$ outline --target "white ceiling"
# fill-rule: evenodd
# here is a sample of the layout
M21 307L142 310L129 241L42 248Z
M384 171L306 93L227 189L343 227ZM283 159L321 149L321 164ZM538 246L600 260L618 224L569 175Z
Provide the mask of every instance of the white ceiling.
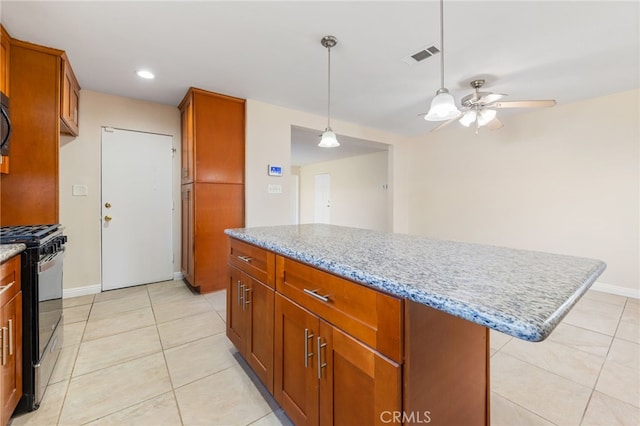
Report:
M353 1L220 2L116 1L103 2L15 1L2 0L0 12L2 22L13 37L66 50L82 88L168 104L176 105L191 86L326 116L327 53L319 41L325 35L335 35L340 42L332 51L332 120L343 120L403 135L422 135L437 125L420 118L440 84L439 55L412 66L401 60L426 45L439 45L439 2ZM445 0L446 85L458 101L471 90L468 81L480 76L487 79L485 89L511 95L507 99L555 99L561 104L640 87L640 1L465 1ZM156 80L142 81L133 71L145 67L156 73Z

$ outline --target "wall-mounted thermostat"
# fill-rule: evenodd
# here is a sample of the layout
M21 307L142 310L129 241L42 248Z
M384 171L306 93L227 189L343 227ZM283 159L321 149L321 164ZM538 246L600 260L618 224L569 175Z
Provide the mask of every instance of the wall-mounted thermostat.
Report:
M282 176L282 166L268 164L268 175L271 176Z

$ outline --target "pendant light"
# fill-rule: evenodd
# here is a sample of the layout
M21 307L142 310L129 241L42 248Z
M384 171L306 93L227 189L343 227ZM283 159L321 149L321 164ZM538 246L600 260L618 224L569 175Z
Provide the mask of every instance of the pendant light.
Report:
M327 126L321 137L321 139L318 145L319 147L330 148L341 146L330 126L330 106L331 84L331 61L330 56L331 48L337 44L337 39L333 36L326 36L322 38L321 43L328 51L328 87Z
M452 119L461 114L456 105L453 97L444 86L444 55L445 51L444 46L443 0L440 0L440 45L441 55L440 59L441 65L441 87L437 90L436 94L431 103L430 110L424 118L428 121L444 121Z

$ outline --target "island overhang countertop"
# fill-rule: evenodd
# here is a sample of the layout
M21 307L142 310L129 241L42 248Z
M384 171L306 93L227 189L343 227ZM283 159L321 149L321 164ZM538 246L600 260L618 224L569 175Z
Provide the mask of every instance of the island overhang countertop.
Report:
M227 235L299 261L336 275L436 309L524 340L540 341L545 339L606 268L606 264L599 260L533 251L436 239L413 235L381 232L356 228L321 224L307 224L233 229L224 230Z

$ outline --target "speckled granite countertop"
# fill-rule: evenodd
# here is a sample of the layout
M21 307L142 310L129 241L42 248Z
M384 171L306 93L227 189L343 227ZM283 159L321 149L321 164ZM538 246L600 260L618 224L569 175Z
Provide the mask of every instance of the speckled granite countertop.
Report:
M0 262L3 262L9 259L15 255L20 253L26 249L26 244L0 244Z
M328 225L298 225L231 229L225 230L226 234L343 277L431 307L525 340L540 341L546 338L606 267L604 262L598 260L500 247L433 239L413 235L385 233L361 229Z

